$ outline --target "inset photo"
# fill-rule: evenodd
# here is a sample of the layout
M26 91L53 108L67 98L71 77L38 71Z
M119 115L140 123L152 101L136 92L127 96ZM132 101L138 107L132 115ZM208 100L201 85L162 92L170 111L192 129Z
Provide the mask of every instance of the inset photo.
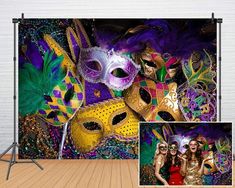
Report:
M161 185L196 186L204 185L208 186L213 185L232 185L232 123L228 122L205 123L193 122L174 122L168 123L158 122L154 123L140 122L139 137L139 186L154 185Z

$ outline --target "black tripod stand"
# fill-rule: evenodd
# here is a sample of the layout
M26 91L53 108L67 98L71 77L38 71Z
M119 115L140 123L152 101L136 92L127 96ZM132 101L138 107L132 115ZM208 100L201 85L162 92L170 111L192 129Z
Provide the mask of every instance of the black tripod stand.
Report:
M32 159L29 161L18 161L16 158L16 152L17 146L19 149L19 145L16 140L16 24L21 20L17 19L13 19L14 29L14 59L13 57L14 65L14 97L13 95L14 103L14 136L14 140L12 144L0 155L0 161L10 162L9 163L9 165L6 180L10 179L9 178L11 168L14 164L21 163L33 163L37 165L42 171L43 169L39 163L38 163L33 159ZM12 152L10 160L6 160L1 158L4 156L11 148L12 150Z

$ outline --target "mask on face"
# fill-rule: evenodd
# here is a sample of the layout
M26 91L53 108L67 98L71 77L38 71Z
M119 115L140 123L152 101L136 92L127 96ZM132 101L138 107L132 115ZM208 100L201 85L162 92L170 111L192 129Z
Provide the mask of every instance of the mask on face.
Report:
M129 141L138 139L138 124L139 120L129 107L127 106L122 98L117 98L115 99L109 100L82 108L78 111L76 115L71 122L71 136L74 144L79 151L84 152L88 152L93 149L102 141L106 138L113 137L119 140L124 141Z
M179 135L173 135L169 137L169 142L177 142L178 144L178 149L181 153L185 153L187 149L188 144L191 139L190 137L186 137Z
M140 66L135 64L131 59L123 55L117 53L111 50L109 51L102 49L98 47L93 47L91 48L81 49L80 56L78 64L78 69L81 74L87 81L95 83L100 82L104 83L110 88L118 90L122 90L128 88L132 83L135 77L140 69ZM113 74L120 69L124 75L123 77Z

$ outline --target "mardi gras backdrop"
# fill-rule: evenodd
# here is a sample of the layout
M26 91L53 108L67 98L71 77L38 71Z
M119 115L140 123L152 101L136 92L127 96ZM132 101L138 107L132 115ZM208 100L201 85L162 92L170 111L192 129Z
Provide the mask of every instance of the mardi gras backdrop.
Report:
M76 159L81 158L112 158L121 159L138 158L138 121L216 121L216 24L209 19L126 19L25 19L19 25L19 128L20 158L55 158L59 157Z
M232 123L153 123L140 122L140 140L139 169L140 177L139 181L140 185L164 185L156 178L154 162L159 155L161 155L161 144L165 145L168 147L165 152L166 158L164 165L160 169L161 176L171 185L194 185L232 185ZM191 152L190 143L193 140L197 145L192 147L197 150L195 160L199 161L199 165L194 161L190 161ZM183 161L177 156L181 156L187 159L187 173L181 176L182 172ZM171 157L174 154L175 156L175 165L172 164ZM203 169L202 174L198 177L199 170L202 165ZM177 150L173 154L171 153L173 149Z

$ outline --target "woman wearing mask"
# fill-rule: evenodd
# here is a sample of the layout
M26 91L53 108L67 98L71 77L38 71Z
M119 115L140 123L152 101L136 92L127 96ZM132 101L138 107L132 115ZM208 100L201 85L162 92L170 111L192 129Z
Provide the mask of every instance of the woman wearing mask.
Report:
M155 175L157 179L157 185L170 185L167 183L169 176L169 170L167 162L166 164L166 160L168 149L168 144L165 142L161 142L157 144L154 160L154 162L153 164L155 168Z
M168 148L167 160L167 164L169 164L170 165L169 170L170 177L168 181L168 184L171 185L183 185L183 176L181 174L181 166L182 168L180 154L181 154L178 149L178 143L176 142L174 142L170 144Z

